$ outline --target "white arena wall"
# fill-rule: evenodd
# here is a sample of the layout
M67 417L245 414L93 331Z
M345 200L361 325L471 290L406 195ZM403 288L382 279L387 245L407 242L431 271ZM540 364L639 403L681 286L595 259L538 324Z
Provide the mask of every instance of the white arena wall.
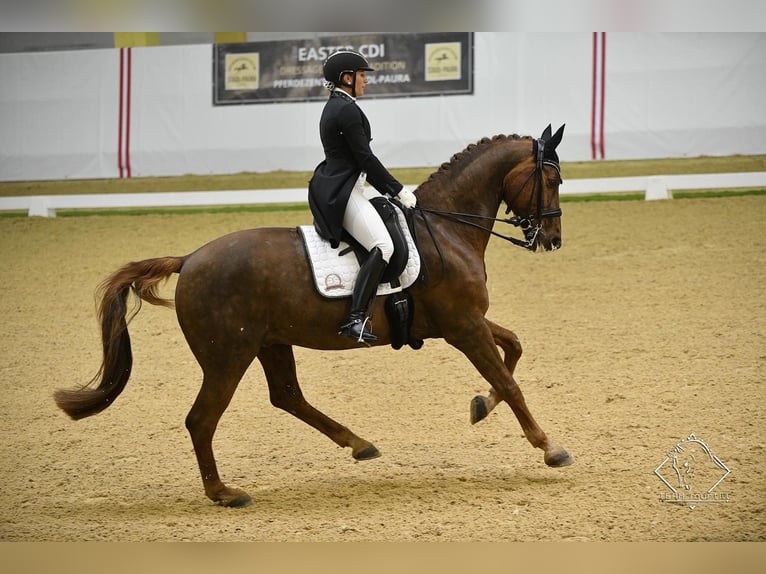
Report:
M629 159L766 153L766 33L606 33L605 62L604 158ZM538 135L547 124L568 124L559 154L563 161L590 160L593 77L593 35L589 33L475 33L474 39L474 91L473 95L359 100L373 126L373 149L388 167L437 166L470 143L501 132ZM295 170L310 171L322 158L317 125L323 102L212 106L212 45L132 48L130 159L132 177ZM0 54L0 181L119 178L118 149L120 82L120 49Z

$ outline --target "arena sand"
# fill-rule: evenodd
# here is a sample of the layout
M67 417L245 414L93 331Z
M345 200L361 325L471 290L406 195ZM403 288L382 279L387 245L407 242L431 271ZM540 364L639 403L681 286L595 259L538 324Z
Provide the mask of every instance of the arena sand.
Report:
M93 376L101 360L93 291L102 279L126 261L185 253L218 236L245 227L308 224L309 212L22 218L0 219L0 344L2 459L0 541L762 541L766 540L764 376L766 361L766 196L564 204L562 251L535 255L493 238L487 254L491 306L487 316L517 333L525 349L516 375L537 422L576 457L574 466L551 470L524 438L511 410L502 404L477 426L469 425L469 401L489 387L461 354L440 340L428 340L420 351L385 348L334 353L296 349L299 377L308 400L381 448L382 458L360 463L319 433L271 405L258 363L249 369L218 429L214 444L223 480L250 492L255 503L246 509L222 509L205 498L184 420L202 377L171 311L145 305L130 326L135 364L130 384L112 407L92 418L74 423L54 406L53 389L83 384ZM693 432L731 472L714 489L715 497L698 505L666 502L672 492L654 471L670 479L666 455ZM695 476L687 476L699 493L723 472L698 454ZM161 290L172 295L173 280Z

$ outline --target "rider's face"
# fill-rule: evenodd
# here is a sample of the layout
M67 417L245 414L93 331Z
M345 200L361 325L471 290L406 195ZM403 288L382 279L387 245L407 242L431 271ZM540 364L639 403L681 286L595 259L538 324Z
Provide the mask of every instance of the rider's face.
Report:
M350 84L353 80L354 82L355 97L359 97L364 95L365 87L368 82L366 76L366 72L363 70L357 70L355 76L351 74L344 75L344 80ZM350 88L345 91L351 92Z
M357 97L364 95L365 87L368 81L366 77L366 72L363 70L358 70L356 73L356 79L355 88Z

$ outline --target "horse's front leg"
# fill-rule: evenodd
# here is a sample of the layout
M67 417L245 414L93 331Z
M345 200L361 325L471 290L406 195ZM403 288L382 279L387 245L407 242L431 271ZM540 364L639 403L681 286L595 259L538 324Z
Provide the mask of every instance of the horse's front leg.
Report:
M544 450L544 460L547 465L556 467L570 465L575 461L568 452L548 437L535 420L527 406L521 390L506 365L501 358L496 345L494 334L498 329L493 330L490 323L481 318L467 336L447 339L449 343L462 351L490 384L496 396L508 404L516 416L528 441L535 447Z
M516 366L522 354L522 346L517 336L511 331L490 321L485 318L485 322L490 328L494 342L498 346L504 351L504 364L512 377ZM503 400L493 387L492 387L489 392L488 396L477 395L472 399L470 407L470 420L471 424L475 424L487 417L490 412Z

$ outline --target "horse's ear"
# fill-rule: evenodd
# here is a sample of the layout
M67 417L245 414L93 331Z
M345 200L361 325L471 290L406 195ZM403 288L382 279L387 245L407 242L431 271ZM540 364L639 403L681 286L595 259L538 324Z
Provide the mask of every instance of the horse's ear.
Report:
M564 131L565 125L564 123L550 139L547 143L547 147L551 149L555 149L561 141Z
M550 123L545 129L542 134L540 140L541 138L544 142L550 139L552 131L552 127Z

